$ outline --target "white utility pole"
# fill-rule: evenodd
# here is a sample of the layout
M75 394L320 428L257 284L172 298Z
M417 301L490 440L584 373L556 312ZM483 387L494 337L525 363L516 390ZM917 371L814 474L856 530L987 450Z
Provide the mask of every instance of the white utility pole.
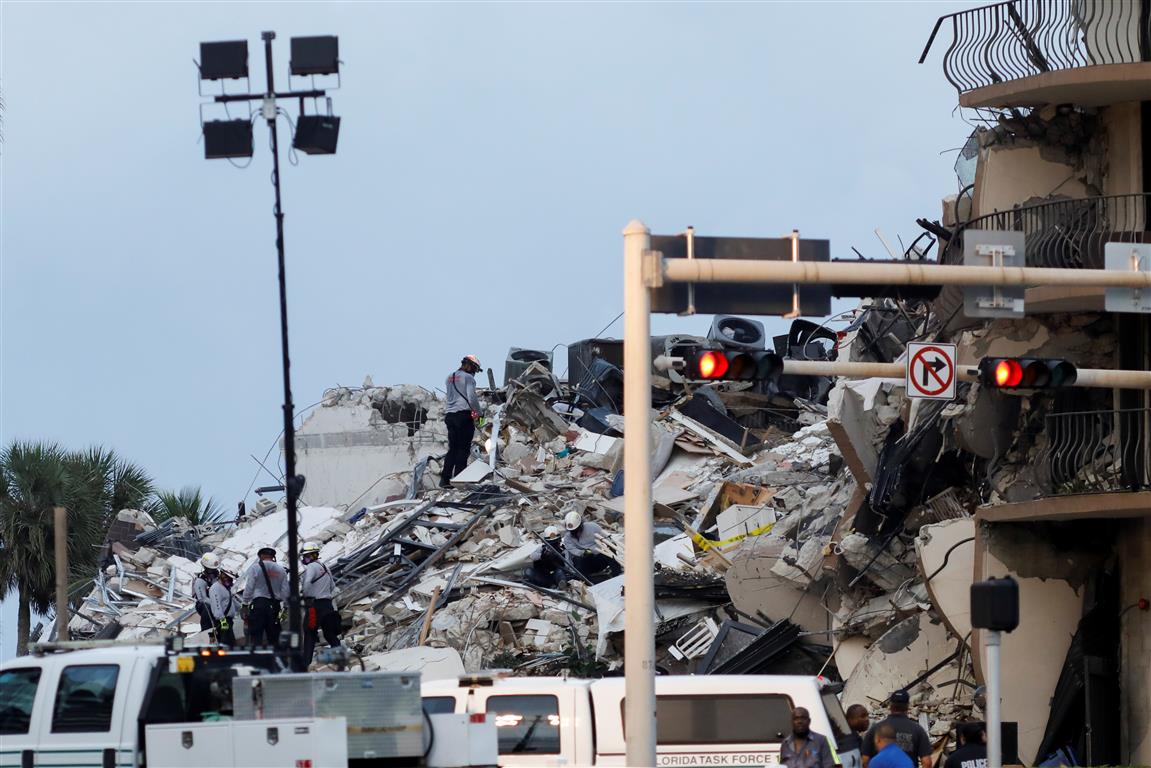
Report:
M986 630L985 647L987 656L986 697L988 768L1002 768L1002 732L1000 664L1001 632L994 630Z
M625 709L626 763L630 766L656 766L656 730L653 553L653 526L651 460L651 372L650 293L644 275L644 262L650 250L650 230L640 221L632 220L624 230L625 281L624 392L624 530L627 543L625 557Z

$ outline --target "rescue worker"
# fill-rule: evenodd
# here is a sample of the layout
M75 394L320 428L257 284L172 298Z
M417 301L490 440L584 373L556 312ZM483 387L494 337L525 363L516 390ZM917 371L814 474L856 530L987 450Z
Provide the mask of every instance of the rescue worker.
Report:
M236 640L233 627L238 611L239 603L231 591L235 580L235 574L225 569L219 569L218 578L209 590L210 608L216 631L217 643L228 646L236 646Z
M301 550L301 559L304 565L301 577L300 593L304 599L305 616L304 621L305 625L303 655L306 664L310 664L314 654L314 650L321 630L330 648L340 647L341 617L333 602L335 587L334 579L327 566L319 561L320 544L313 542L306 542Z
M476 393L475 374L483 369L475 355L467 355L461 361L460 368L447 377L445 387L447 398L445 414L449 446L443 461L440 488L451 488L450 480L467 466L471 445L475 430L475 423L483 413Z
M218 577L219 561L216 555L209 552L202 555L199 562L203 570L194 578L192 587L196 610L200 620L201 631L213 629L214 623L210 607L209 590Z
M524 572L525 581L536 586L551 589L564 587L568 577L565 569L566 561L560 529L554 525L548 525L543 532L543 542L531 555L532 564Z
M837 762L834 751L827 737L810 729L811 718L808 710L803 707L796 707L792 714L792 732L782 744L778 762L788 768L835 768Z
M571 564L577 572L594 581L593 575L607 570L613 578L623 572L619 563L609 556L599 552L597 537L603 534L603 530L597 523L584 521L582 514L577 511L571 511L564 517L564 526L567 531L563 538L564 551L571 559Z
M246 573L246 580L242 597L245 606L250 645L255 646L263 645L277 647L282 627L282 613L289 596L290 585L288 573L284 567L275 561L276 552L274 548L266 546L260 548L257 553L258 560L250 566Z
M868 768L872 757L876 756L881 748L876 742L877 729L883 725L890 725L894 733L893 740L917 768L932 768L932 748L929 736L919 724L909 716L910 694L905 690L901 689L892 692L889 698L889 716L872 727L863 738L861 750L864 768Z

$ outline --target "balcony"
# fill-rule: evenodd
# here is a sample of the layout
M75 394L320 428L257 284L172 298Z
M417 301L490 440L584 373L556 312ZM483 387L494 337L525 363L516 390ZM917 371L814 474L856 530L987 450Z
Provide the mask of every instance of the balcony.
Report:
M950 25L953 39L942 59L945 76L959 93L961 106L976 108L998 108L1069 104L1092 107L1129 101L1151 100L1151 17L1139 0L1011 0L940 17L919 60L923 64L941 28Z
M1104 248L1108 242L1151 243L1151 231L1146 231L1146 212L1151 204L1151 194L1134 194L1051 201L1022 206L981 216L961 224L942 253L941 264L963 264L963 232L970 229L1022 231L1025 235L1025 266L1030 267L1101 269L1105 267ZM1029 312L1057 312L1102 311L1104 307L1104 288L1035 287L1027 290L1025 298Z
M980 507L976 517L989 522L1012 522L1028 520L1069 520L1091 517L1108 518L1141 517L1151 515L1151 408L1054 412L1042 417L1043 430L1037 434L1021 433L1014 461L1004 463L1019 474L1013 482L1024 482L1034 488L1035 500Z

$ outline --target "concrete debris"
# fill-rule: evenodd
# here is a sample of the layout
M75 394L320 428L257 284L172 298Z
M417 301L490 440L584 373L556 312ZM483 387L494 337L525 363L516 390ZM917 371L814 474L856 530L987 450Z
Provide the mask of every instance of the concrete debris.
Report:
M973 546L948 552L972 532L975 500L964 488L943 485L907 502L904 520L873 515L867 533L852 526L868 516L868 487L881 472L888 430L908 422L902 388L887 380L837 385L826 409L818 403L750 391L738 384L709 386L694 402L666 387L651 418L655 534L653 542L656 589L657 665L675 674L732 669L851 676L849 694L875 709L894 685L910 685L922 710L940 716L971 711L970 688L954 683L974 679L965 638L968 627L960 594L969 582ZM626 479L622 474L623 425L608 387L580 394L535 363L498 390L480 391L499 415L478 429L469 465L448 490L435 487L446 446L442 399L416 386L329 389L298 433L301 470L308 477L299 518L301 538L321 542L321 557L336 577L346 642L371 669L412 669L441 677L508 666L526 675L622 667L623 575L591 582L573 566L550 587L531 576L544 529L574 511L603 528L599 551L627 566L623 526ZM105 564L69 625L75 637L200 637L190 589L201 552L215 552L225 568L243 572L261 545L286 553L286 510L263 499L246 518L218 531L161 527L142 513L122 512L110 534ZM959 408L930 419L950 434L970 413ZM614 382L612 365L600 382Z

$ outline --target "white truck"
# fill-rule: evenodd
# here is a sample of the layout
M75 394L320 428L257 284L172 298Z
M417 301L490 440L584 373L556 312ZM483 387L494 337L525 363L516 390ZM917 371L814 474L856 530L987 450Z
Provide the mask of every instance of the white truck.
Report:
M289 674L282 659L272 651L236 651L214 647L186 649L152 645L124 645L108 642L99 648L66 643L0 664L0 768L374 768L378 766L423 766L447 768L496 764L496 729L482 718L424 713L421 703L419 674L354 672Z
M795 707L805 707L811 715L811 729L828 737L834 747L840 745L851 732L834 690L815 677L777 675L657 676L657 761L659 766L762 766L778 764L781 744L792 728L791 717ZM497 727L500 766L621 766L626 764L625 679L580 680L555 677L521 678L490 676L466 676L457 680L429 681L422 685L425 711L436 713L482 714ZM859 764L846 755L838 755L840 764Z

